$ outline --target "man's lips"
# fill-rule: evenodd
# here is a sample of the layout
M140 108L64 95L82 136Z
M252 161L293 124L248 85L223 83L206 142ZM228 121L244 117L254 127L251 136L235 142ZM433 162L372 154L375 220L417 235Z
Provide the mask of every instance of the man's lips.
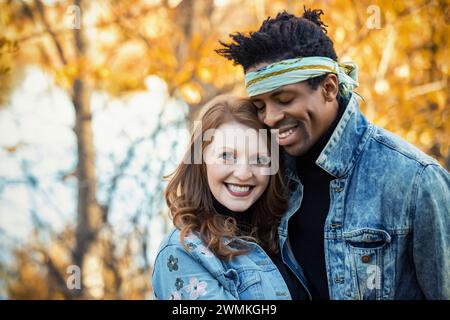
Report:
M287 125L286 125L279 128L278 127L279 133L283 133L298 126L298 123L295 124Z
M286 146L291 144L295 142L299 137L298 136L299 128L298 124L294 124L296 125L285 126L279 129L279 134L278 132L277 138L278 144L282 146Z

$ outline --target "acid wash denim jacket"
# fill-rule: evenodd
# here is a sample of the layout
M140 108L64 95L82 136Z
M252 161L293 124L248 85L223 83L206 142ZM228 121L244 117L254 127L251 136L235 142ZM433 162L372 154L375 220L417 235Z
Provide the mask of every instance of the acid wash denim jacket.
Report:
M330 206L324 229L324 241L326 268L330 299L450 299L450 174L433 159L398 137L368 122L359 110L356 98L353 94L344 113L330 139L315 163L336 178L330 182ZM291 250L288 234L288 221L301 206L303 187L298 177L294 158L283 153L289 193L289 207L279 226L279 243L284 263L295 273L307 291L308 283ZM295 236L290 239L295 241Z
M173 229L165 238L160 245L154 265L152 280L153 290L156 298L162 300L273 300L290 300L291 296L287 286L278 269L263 249L257 244L238 239L250 246L248 253L236 257L230 261L223 261L213 254L195 232L190 234L185 238L186 250L180 242L180 233L179 229ZM224 238L224 244L229 245L231 241Z

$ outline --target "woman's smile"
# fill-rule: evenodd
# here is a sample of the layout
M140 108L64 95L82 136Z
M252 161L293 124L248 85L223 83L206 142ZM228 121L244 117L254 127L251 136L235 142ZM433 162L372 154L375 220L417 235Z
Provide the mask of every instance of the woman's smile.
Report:
M244 185L228 183L224 183L228 191L232 196L239 197L245 197L250 195L253 190L255 186L253 185Z

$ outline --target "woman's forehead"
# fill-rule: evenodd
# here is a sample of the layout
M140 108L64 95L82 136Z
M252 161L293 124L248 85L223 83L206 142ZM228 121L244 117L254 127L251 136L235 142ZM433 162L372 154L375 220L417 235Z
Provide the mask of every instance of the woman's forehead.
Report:
M240 148L244 147L250 149L260 149L267 150L267 145L268 131L265 129L258 129L252 128L246 125L236 122L229 122L218 127L212 134L212 141L211 145L215 148L225 147L232 148Z

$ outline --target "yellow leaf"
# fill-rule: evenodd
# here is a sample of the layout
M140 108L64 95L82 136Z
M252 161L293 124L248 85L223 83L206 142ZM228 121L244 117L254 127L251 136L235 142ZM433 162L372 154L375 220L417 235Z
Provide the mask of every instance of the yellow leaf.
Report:
M189 83L184 85L183 85L180 90L182 95L186 102L192 104L196 104L200 102L202 97L201 90L201 89L197 84L193 83Z

